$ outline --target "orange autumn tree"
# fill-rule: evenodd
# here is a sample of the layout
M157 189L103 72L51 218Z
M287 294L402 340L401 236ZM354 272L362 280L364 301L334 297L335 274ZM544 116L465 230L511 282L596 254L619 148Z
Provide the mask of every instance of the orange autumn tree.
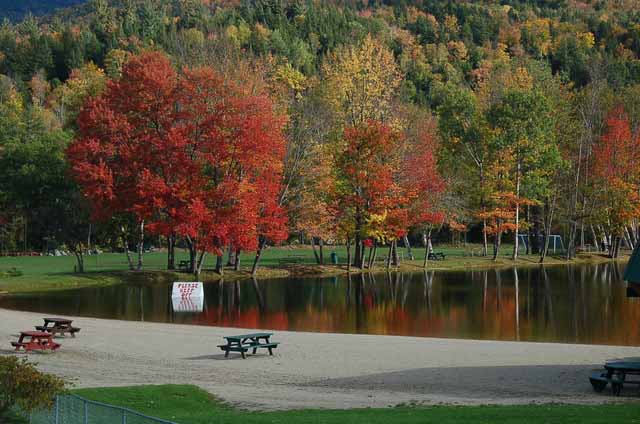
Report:
M505 148L497 153L496 157L487 170L487 188L490 193L486 209L478 213L477 217L487 223L484 230L488 236L493 236L493 261L497 260L502 242L503 234L514 233L516 238L519 230L526 229L529 225L523 220L518 218L518 210L524 206L535 204L535 202L518 194L516 190L516 183L513 178L512 149Z
M317 145L312 147L307 166L301 171L302 186L299 190L299 199L290 209L291 215L295 217L293 229L310 237L312 247L316 261L320 265L324 263L324 256L323 247L326 242L335 238L337 231L337 224L336 220L337 212L333 200L335 196L335 184L332 157L326 145Z
M640 136L632 134L629 118L623 106L618 106L609 112L606 122L606 130L593 149L593 166L594 178L592 186L597 205L591 218L592 222L604 229L605 236L608 240L609 253L610 257L617 257L621 240L626 239L629 244L633 246L633 240L629 235L628 226L635 220L640 218Z
M430 119L424 119L415 126L405 146L400 180L407 200L407 227L416 229L422 233L425 244L425 258L423 266L426 268L431 246L431 234L434 227L438 225L442 225L445 220L445 214L441 206L441 198L444 193L446 186L444 179L440 175L437 164L437 152L439 145L434 121ZM404 242L408 244L406 237Z
M402 219L402 213L396 211L404 202L401 189L394 177L398 168L398 148L401 138L400 133L377 121L369 121L362 125L346 128L340 149L335 156L336 191L335 201L339 224L346 234L349 246L352 238L355 245L354 266L362 268L364 260L363 240L368 237L367 222L375 215L385 215L389 217L389 224L397 228L407 228L406 224L397 224L397 220Z

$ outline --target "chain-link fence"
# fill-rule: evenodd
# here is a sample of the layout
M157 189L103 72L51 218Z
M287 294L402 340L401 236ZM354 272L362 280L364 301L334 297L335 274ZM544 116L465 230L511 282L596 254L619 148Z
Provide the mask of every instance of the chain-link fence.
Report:
M127 409L85 399L75 395L61 395L56 398L54 406L51 410L47 410L35 411L30 414L29 421L30 424L156 424L160 423L165 424L176 424L172 422L152 417Z

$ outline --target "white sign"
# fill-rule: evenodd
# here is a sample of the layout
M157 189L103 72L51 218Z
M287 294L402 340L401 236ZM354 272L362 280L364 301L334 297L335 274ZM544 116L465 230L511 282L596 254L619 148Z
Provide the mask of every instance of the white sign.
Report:
M182 298L176 297L172 297L172 305L174 312L203 312L203 297Z
M174 282L172 290L172 305L175 312L202 312L204 300L203 282Z

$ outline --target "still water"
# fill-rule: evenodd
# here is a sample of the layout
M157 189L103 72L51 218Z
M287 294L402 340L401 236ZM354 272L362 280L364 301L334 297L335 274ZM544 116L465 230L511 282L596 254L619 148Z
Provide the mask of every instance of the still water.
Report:
M622 276L623 264L567 266L479 271L375 274L326 278L298 278L252 281L209 283L204 285L205 297L201 312L175 312L170 299L171 282L148 284L140 284L132 281L110 287L78 289L49 293L0 298L1 307L46 313L118 319L281 330L400 335L461 338L627 345L640 346L640 299L628 298Z

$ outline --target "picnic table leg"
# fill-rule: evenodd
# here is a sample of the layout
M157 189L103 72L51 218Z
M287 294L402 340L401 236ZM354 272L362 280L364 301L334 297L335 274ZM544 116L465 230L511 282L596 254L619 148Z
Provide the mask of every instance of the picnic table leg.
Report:
M268 347L269 355L272 356L273 356L273 351L271 347ZM268 344L270 343L269 337L266 337L265 339L265 343Z
M19 351L24 339L24 335L21 334L19 338L17 343L18 343L15 349L15 351Z

